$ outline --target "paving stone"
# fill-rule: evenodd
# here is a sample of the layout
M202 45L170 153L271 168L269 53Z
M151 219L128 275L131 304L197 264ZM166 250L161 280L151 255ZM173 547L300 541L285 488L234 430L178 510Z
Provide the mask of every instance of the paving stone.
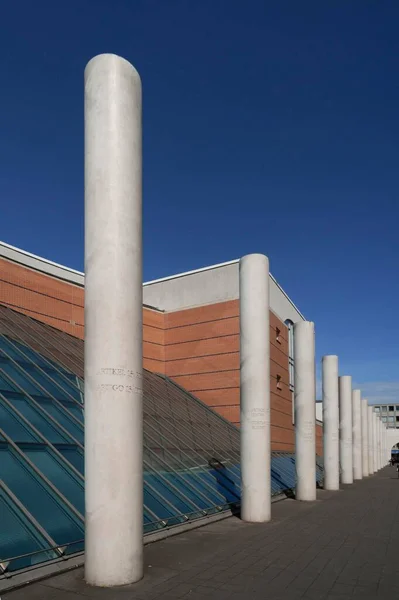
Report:
M364 600L399 596L399 582L396 559L399 542L399 505L397 501L397 479L391 479L389 468L376 475L354 484L338 494L318 491L319 502L310 503L287 500L273 504L272 522L266 525L250 525L233 518L145 547L145 578L133 586L111 590L92 588L85 584L82 569L63 574L1 595L2 600L75 600L92 598L102 600L214 600L258 600L270 597L274 600L325 600L359 598Z

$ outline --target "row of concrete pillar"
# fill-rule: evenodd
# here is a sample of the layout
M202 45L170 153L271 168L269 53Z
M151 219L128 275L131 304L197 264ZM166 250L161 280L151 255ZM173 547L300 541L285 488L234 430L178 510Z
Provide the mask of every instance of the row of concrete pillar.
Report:
M269 477L259 478L259 472L268 472L270 465L270 391L269 380L270 358L269 335L269 299L268 280L269 266L267 257L260 255L249 255L240 260L240 291L241 441L242 501L242 516L246 521L256 522L269 520L271 510ZM383 466L387 450L386 429L358 389L352 390L352 377L338 375L338 356L325 356L322 361L324 487L328 490L339 490L340 483L348 484L374 473ZM305 321L294 323L294 358L295 362L294 403L296 450L296 499L312 502L316 497L316 408L314 323Z
M142 180L141 85L139 75L129 62L114 55L100 55L90 61L85 70L85 476L86 533L85 574L88 584L108 587L128 584L139 580L143 573L143 463L142 348ZM269 521L271 514L270 465L271 459L270 408L269 271L267 256L253 254L241 259L239 272L240 322L241 442L242 518L252 522ZM325 410L325 474L327 489L337 489L339 485L339 466L341 462L341 482L348 483L377 470L382 464L381 449L385 439L379 422L355 389L352 393L350 378L339 377L336 357L324 357L323 378ZM313 500L316 495L315 351L313 323L302 321L294 325L295 383L295 417L297 482L296 497L300 500Z
M270 473L270 397L269 294L268 285L269 264L266 256L252 254L240 260L240 295L241 441L242 503L241 513L244 520L252 522L264 522L269 520L271 512L270 477L259 478L259 472ZM374 473L383 466L387 450L386 430L366 399L362 399L360 390L352 390L352 377L338 375L338 356L324 356L322 362L324 489L339 490L340 483L348 484ZM316 500L316 395L314 323L306 321L294 323L294 411L295 419L296 499L303 501Z
M366 399L361 397L361 391L357 389L352 390L352 378L348 376L338 376L338 356L333 355L322 358L323 412L323 449L325 480L324 487L329 490L338 490L341 484L351 484L355 480L359 480L376 472L385 464L385 458L387 454L387 430Z

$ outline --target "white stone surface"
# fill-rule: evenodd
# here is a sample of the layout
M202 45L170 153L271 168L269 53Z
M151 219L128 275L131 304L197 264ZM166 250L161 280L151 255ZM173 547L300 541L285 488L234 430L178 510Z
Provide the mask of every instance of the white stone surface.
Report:
M324 474L324 488L331 491L339 489L339 405L338 382L338 357L334 355L327 355L322 358L322 385L323 407L323 442Z
M269 262L266 256L259 254L250 254L240 260L240 393L241 475L242 484L241 513L243 520L250 522L267 522L271 516L271 492L270 469L271 454L270 437L270 356L269 323Z
M372 406L368 406L368 441L369 463L369 471L371 475L375 472L374 465L374 436L373 421L374 415Z
M296 473L297 477L296 498L303 501L312 501L316 499L316 453L315 430L315 353L314 326L313 322L304 321L295 323L294 328L295 383L295 424L296 446Z
M143 513L142 353L142 147L141 84L139 75L132 65L118 56L106 54L94 57L85 68L85 376L85 465L86 539L85 576L88 583L95 586L112 587L131 583L141 579L143 572Z
M369 454L368 431L368 403L367 399L363 398L361 405L362 431L362 471L363 477L367 477L370 473L369 468Z
M352 415L353 437L353 470L354 480L358 480L362 479L363 472L362 469L362 430L361 407L361 391L357 389L352 391Z
M352 376L341 376L339 379L339 393L340 415L340 453L341 475L341 482L344 484L353 484L353 459L352 436Z
M377 448L378 444L377 429L377 418L375 413L373 413L373 462L374 472L376 473L378 470Z

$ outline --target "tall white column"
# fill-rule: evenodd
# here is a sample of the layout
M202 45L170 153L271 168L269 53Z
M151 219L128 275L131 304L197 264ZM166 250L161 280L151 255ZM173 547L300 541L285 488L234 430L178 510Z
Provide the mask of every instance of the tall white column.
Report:
M380 419L377 418L377 467L379 471L381 468L381 423Z
M373 448L374 450L374 441L373 418L373 407L368 405L368 441L369 463L369 470L371 475L375 472L374 467Z
M334 355L329 355L322 358L322 387L323 409L323 447L324 469L324 488L327 490L339 490L339 405L338 382L338 357Z
M295 367L294 397L295 409L296 457L296 474L297 478L296 493L296 499L304 501L312 501L316 499L316 451L315 428L315 355L314 322L301 321L294 324L294 345Z
M385 454L384 467L388 465L387 464L389 460L389 452L387 440L387 429L385 425L384 428L384 444Z
M385 424L382 424L382 462L383 460L382 466L385 467L386 465L386 438L385 436L386 432L386 428Z
M239 276L240 314L240 384L241 426L240 430L241 440L241 474L242 484L241 513L243 520L250 522L265 522L271 519L271 487L270 472L271 452L270 429L270 356L269 333L269 262L266 256L259 254L251 254L240 259Z
M352 410L353 432L353 466L354 480L362 479L362 433L361 410L361 391L357 389L352 391Z
M383 433L383 462L382 467L384 468L387 464L387 460L386 455L387 457L386 438L386 427L383 423L382 435Z
M110 54L95 56L87 65L85 71L85 500L86 507L85 576L88 584L106 587L118 586L138 581L143 576L143 512L142 353L142 163L141 86L140 77L132 65L120 57Z
M381 470L383 464L382 457L383 452L382 445L382 423L380 419L379 422L379 467Z
M340 422L340 454L341 476L341 483L346 484L353 484L353 461L352 438L352 376L341 376L339 379L339 400Z
M373 462L374 472L378 472L377 459L377 418L375 413L373 411Z
M362 471L363 477L367 477L370 473L369 466L369 454L368 431L368 400L363 398L361 404L362 431Z
M391 449L388 437L388 430L386 426L385 430L386 450L386 465L391 458Z

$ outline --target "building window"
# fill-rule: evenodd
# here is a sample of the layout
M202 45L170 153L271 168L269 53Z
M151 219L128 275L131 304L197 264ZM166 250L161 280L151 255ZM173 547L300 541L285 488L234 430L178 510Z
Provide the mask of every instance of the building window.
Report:
M386 422L387 421L387 417L385 416L383 417L382 418L382 422Z
M393 412L394 410L394 406L389 406L389 412Z
M379 413L380 412L380 408L381 407L377 406L374 408L375 412Z
M382 406L381 408L382 412L387 412L387 407L386 406Z
M388 419L388 421L391 422L389 423L394 422L394 417L393 416L389 416Z
M285 322L288 332L288 357L289 379L289 387L291 392L292 402L292 423L294 424L295 420L294 393L294 325L291 320L287 319Z

